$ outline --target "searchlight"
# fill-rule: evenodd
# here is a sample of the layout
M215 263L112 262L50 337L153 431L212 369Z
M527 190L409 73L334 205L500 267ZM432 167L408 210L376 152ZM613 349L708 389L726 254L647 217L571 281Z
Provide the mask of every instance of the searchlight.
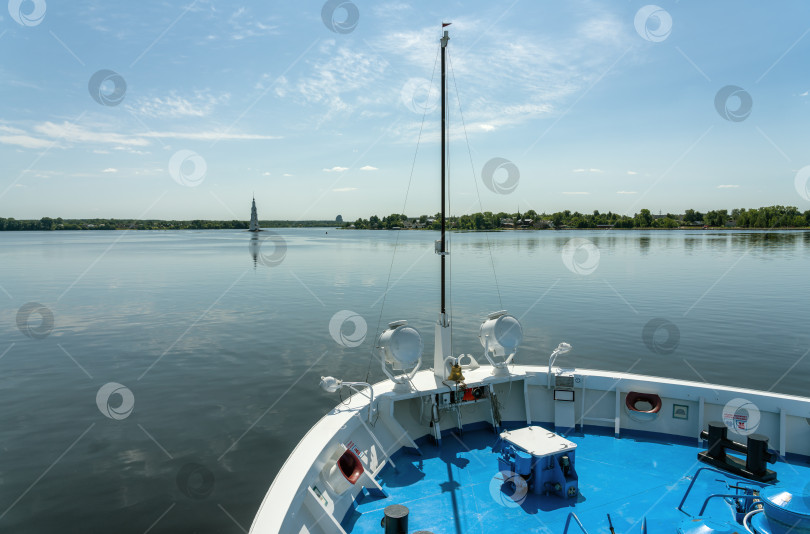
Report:
M346 387L369 398L369 407L368 418L371 420L372 415L376 410L374 406L374 394L372 386L366 382L346 382L330 376L324 377L322 375L319 385L323 390L329 393L337 393L342 387ZM364 387L368 389L368 393L358 388L359 387Z
M411 389L411 380L421 366L424 345L420 334L416 329L407 325L407 321L403 320L390 323L387 328L379 337L377 347L382 352L381 365L383 371L395 384L395 390L403 391ZM388 370L388 366L395 371L404 371L397 375Z
M522 340L523 335L521 326L518 320L504 310L489 314L479 328L479 339L484 349L484 355L493 367L492 375L508 373L507 367L512 361Z

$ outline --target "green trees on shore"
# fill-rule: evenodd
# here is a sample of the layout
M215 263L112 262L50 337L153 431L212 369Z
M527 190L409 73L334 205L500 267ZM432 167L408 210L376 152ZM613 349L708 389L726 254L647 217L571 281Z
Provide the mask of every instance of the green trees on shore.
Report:
M532 209L524 213L488 212L448 217L448 227L452 229L469 230L484 230L526 228L637 228L724 227L769 229L782 228L810 228L810 210L800 212L796 207L777 205L750 209L714 210L704 213L691 209L682 214L653 215L649 209L643 209L631 217L610 212L585 214L568 210L547 214L538 214ZM68 219L44 217L38 220L21 220L0 217L0 231L47 230L117 230L248 229L248 221L236 221L192 220L182 221L119 219ZM401 228L440 229L439 215L412 217L396 213L381 218L374 214L368 219L360 218L353 222L343 222L341 227L361 229L392 229ZM261 228L298 227L334 227L339 223L334 220L280 221L260 221Z
M453 229L468 230L484 230L522 228L577 228L581 229L607 227L620 228L674 228L694 226L749 228L810 228L810 209L802 213L795 207L778 205L751 209L714 210L704 213L691 209L682 214L653 215L649 209L643 209L631 217L610 212L604 213L597 211L587 214L567 210L550 214L539 214L532 210L523 213L487 212L448 217L448 226ZM409 217L404 214L392 214L381 218L374 214L368 219L360 218L353 222L345 222L342 227L360 229L390 229L395 228L440 229L439 214L432 216Z
M116 219L68 219L44 217L38 220L17 220L13 218L0 218L0 231L85 230L158 230L233 229L248 229L250 224L246 221L229 221L195 220L183 221ZM335 227L335 220L330 221L260 221L260 227L264 228L283 227Z

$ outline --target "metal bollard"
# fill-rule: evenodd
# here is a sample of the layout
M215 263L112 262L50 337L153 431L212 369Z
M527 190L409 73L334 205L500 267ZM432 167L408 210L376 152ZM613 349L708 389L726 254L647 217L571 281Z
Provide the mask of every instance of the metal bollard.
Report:
M384 510L384 516L381 522L381 526L385 527L385 534L408 534L408 519L409 509L403 505L395 504L387 506Z
M725 444L727 441L727 426L722 422L713 421L708 424L708 448L707 452L710 457L719 460L724 460L726 455L725 450Z

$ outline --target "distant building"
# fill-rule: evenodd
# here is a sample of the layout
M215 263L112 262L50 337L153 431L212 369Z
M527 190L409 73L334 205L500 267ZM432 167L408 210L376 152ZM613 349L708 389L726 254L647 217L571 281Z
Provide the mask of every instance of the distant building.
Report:
M255 196L252 202L250 223L249 227L249 231L256 232L260 231L258 220L257 211L255 200Z

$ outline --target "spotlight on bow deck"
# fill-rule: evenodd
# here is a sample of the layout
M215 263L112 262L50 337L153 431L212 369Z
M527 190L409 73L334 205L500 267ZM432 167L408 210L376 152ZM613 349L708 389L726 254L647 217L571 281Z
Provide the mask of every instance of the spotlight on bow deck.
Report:
M406 391L411 389L411 380L419 369L422 362L421 358L424 346L421 336L417 330L407 325L407 321L402 320L389 323L387 329L383 331L378 340L377 347L382 353L381 364L383 372L395 383L395 391ZM393 371L403 371L396 375L389 370L389 365Z
M346 387L369 398L368 420L371 420L377 410L374 404L374 394L372 386L366 382L349 382L343 381L331 376L323 377L322 375L319 385L323 390L329 393L334 393L339 391L342 387ZM367 388L368 392L362 389L357 389L361 387Z
M320 386L323 390L329 393L334 393L338 391L342 385L342 381L330 376L326 377L321 377Z
M479 339L484 349L484 355L493 367L492 375L505 374L509 373L507 367L512 361L522 340L522 328L518 320L504 310L489 314L486 319L481 325L479 332Z

